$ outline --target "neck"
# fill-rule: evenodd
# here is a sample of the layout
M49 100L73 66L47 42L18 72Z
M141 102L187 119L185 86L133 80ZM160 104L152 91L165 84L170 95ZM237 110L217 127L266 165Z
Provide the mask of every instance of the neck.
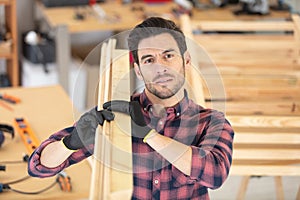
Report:
M184 98L184 90L182 87L176 94L171 97L166 99L162 99L156 96L151 93L146 89L145 92L148 98L153 104L157 104L162 106L165 107L171 107L175 105L179 102Z

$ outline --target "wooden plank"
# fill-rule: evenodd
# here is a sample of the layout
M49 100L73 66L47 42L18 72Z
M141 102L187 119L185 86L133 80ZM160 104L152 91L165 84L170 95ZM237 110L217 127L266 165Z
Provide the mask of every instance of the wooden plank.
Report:
M244 74L237 69L230 72L230 69L227 70L223 68L220 72L220 74L212 74L208 73L205 69L200 71L206 79L203 81L208 83L218 81L222 79L223 84L226 89L235 88L241 87L245 89L252 88L252 89L259 88L272 88L270 89L279 88L296 88L300 87L300 75L295 69L293 74L276 74L280 72L274 72L274 74L268 73L270 74L264 74L264 72L259 72L258 69L256 73L250 74L253 73L249 71Z
M268 161L284 161L288 162L288 161L300 163L300 152L299 148L295 149L283 149L277 148L269 149L257 148L253 149L249 148L235 148L234 151L233 156L233 160L238 160L242 161L244 160L263 161L267 162Z
M101 162L101 173L99 173L99 178L101 183L99 193L100 199L130 199L132 188L132 171L131 148L131 142L130 117L124 114L119 113L115 113L115 117L114 121L110 123L111 134L106 134L102 139L102 146L106 146L102 151L107 152L106 156L100 160ZM126 50L119 50L115 49L111 54L112 56L110 61L104 58L105 63L111 63L113 71L111 75L111 83L105 83L112 86L111 99L126 100L128 101L130 97L130 82L129 59L129 52ZM115 44L111 45L115 47ZM100 103L102 107L102 102Z
M250 176L245 176L244 178L243 176L241 183L237 196L237 200L241 200L245 198L248 184L250 179Z
M132 12L132 4L122 4L118 1L113 2L97 4L106 14L104 18L99 18L97 12L87 5L80 7L80 11L84 14L85 18L84 21L75 19L74 16L75 12L77 12L78 7L73 7L71 6L65 7L45 8L43 4L38 4L39 8L43 13L50 25L53 27L63 24L67 25L69 29L70 33L76 33L98 31L118 31L131 29L131 28L142 20L144 16L144 12L147 13L151 13L157 15L165 14L172 18L173 18L171 14L172 9L175 5L172 1L164 4L159 4L150 6L146 6L147 4L143 3L135 5L141 7L146 11L142 12ZM174 18L175 22L177 20Z
M105 121L103 126L98 126L95 141L94 159L93 162L92 175L91 188L89 198L90 200L107 199L110 193L110 184L106 183L110 181L111 172L110 169L112 161L111 160L111 147L110 142L112 126L113 122L109 122ZM114 48L115 50L116 40L110 39L107 43L103 43L101 50L99 81L98 104L97 108L101 111L103 103L108 101L111 99L112 85L112 52Z
M259 48L251 50L249 49L240 50L232 51L220 48L217 52L215 52L207 47L204 47L213 62L215 62L216 66L234 66L243 68L248 69L257 69L262 67L270 69L277 69L275 70L284 69L299 69L299 65L295 65L293 58L293 52L288 50L289 51L276 51L274 48L274 51L264 50L260 51ZM233 45L232 43L228 45Z
M293 41L295 41L294 35L290 34L194 34L193 37L199 44L209 48L213 50L218 50L218 48L222 47L219 51L225 48L223 45L232 44L230 48L226 48L228 51L244 49L244 50L248 48L251 49L259 49L259 48L267 50L271 50L272 41L275 49L282 47L283 50L292 49L293 45ZM218 42L211 42L216 41L216 38ZM243 45L247 44L247 46Z
M300 105L288 102L285 104L280 102L270 103L269 102L255 103L255 101L251 101L253 102L230 102L225 104L226 110L226 114L229 115L260 115L260 116L264 115L283 116L281 115L290 116L299 116L300 114Z
M91 187L90 191L89 198L91 200L101 199L103 192L103 184L102 178L104 171L104 166L102 165L103 157L103 151L105 148L105 143L104 145L105 139L105 135L103 134L103 130L106 130L102 127L98 126L96 133L95 139L94 154L94 158L92 164L92 168ZM106 66L107 43L103 43L101 48L100 63L99 83L98 100L98 108L99 110L102 106L104 100L105 92L108 92L108 88L105 89L105 78L110 78L108 77L103 76L103 72Z
M292 14L292 21L210 21L185 19L185 27L183 31L188 34L192 34L193 39L199 44L219 70L220 74L210 74L210 66L206 60L198 63L205 78L204 83L204 93L207 107L222 105L227 116L235 131L235 136L233 150L233 164L230 171L230 175L244 175L237 199L244 199L250 176L276 176L276 190L278 199L283 199L281 176L300 176L300 104L300 89L299 85L300 61L300 24L299 16ZM227 98L221 99L212 95L213 88L210 84L219 79L221 75Z
M102 160L101 160L103 167L102 166L103 170L102 176L100 176L100 177L102 181L101 185L102 189L101 193L101 199L108 199L111 189L111 184L106 184L110 182L111 178L112 153L112 147L110 144L110 142L112 138L112 133L114 122L115 121L109 122L105 121L103 125L103 129L102 136L103 137ZM111 100L113 90L112 85L112 76L113 72L114 72L112 67L113 55L113 51L116 47L116 43L115 39L109 39L106 51L106 64L104 73L103 71L101 72L106 74L105 75L104 90L101 92L104 93L104 97L100 103L99 101L98 108L100 109L104 103L110 100ZM101 75L100 78L101 80Z
M235 134L234 139L234 144L244 144L263 145L267 144L276 145L299 145L299 150L300 148L300 135L299 133L279 132L263 133L265 132L260 133L246 132L239 132Z
M273 76L278 76L286 78L287 77L291 78L294 77L298 79L299 77L300 79L300 70L294 68L292 69L286 69L288 68L282 69L272 69L270 72L270 69L262 67L258 68L246 68L233 65L221 65L223 66L218 66L218 68L219 72L223 75L234 75L238 76L242 75L247 76L247 75L254 76L260 76L264 75ZM209 75L211 76L216 74L211 74L209 71L209 69L201 68L201 72L202 70L205 75L205 76ZM296 64L295 67L297 66Z
M133 185L132 171L131 142L131 131L130 122L131 120L129 116L124 114L119 113L115 113L115 117L113 130L113 134L111 140L112 150L111 183L111 188L110 195L111 199L130 199L132 191ZM130 86L130 82L131 76L129 64L129 54L128 50L124 50L116 49L113 53L113 66L114 72L112 81L113 91L112 95L112 99L124 100L129 101L131 93Z
M289 21L245 21L247 20L239 21L198 21L192 20L191 22L194 29L198 29L202 31L240 31L244 32L251 31L292 31L294 30L294 26L293 22Z
M247 88L247 87L272 86L277 88L279 87L283 87L300 86L300 82L297 76L281 76L263 75L265 74L259 75L230 75L225 75L221 74L223 82L226 88L231 87L235 87L237 86ZM208 77L205 79L207 79L218 80L213 78L212 78Z
M12 86L14 87L19 86L19 74L18 49L18 41L17 20L17 15L16 0L12 0L4 7L5 9L5 14L6 28L8 32L11 36L11 42L12 42L10 50L10 56L8 56L9 60L6 60L6 70ZM6 55L3 56L6 57ZM5 0L4 3L6 2Z
M280 129L283 131L286 129L292 128L299 130L300 126L300 116L263 116L247 115L243 116L235 115L231 115L226 118L231 122L232 126L239 128L247 128L252 131L255 131L254 127L255 128L273 128Z
M233 87L229 88L225 88L226 90L226 99L224 100L230 101L251 102L270 101L288 100L294 103L295 102L299 102L300 98L300 91L299 87L290 87L286 88L258 87L254 88L254 87L250 88L238 87ZM222 99L215 99L212 95L211 97L211 92L209 86L208 86L204 88L204 95L206 100L213 101L218 101Z
M190 21L190 17L187 15L182 15L180 19L181 29L185 34L185 36L191 39L194 37L193 34L193 29L192 25Z
M287 64L293 66L295 63L295 52L298 48L295 45L295 36L291 34L284 34L279 35L275 34L267 34L263 35L255 34L203 34L193 35L194 39L206 50L217 65L228 65L233 64L243 66L249 66L258 67L263 64L263 65L272 67L277 66L279 62L282 67L287 68ZM231 47L225 49L223 47Z
M288 116L299 116L300 114L300 103L291 101L289 100L278 100L274 99L274 102L266 101L254 101L256 100L250 101L252 100L246 101L242 101L210 102L206 102L207 106L210 107L213 103L214 105L219 104L224 104L225 109L225 113L228 115L260 115L260 116L264 115L283 116L281 115Z
M230 171L230 175L245 176L243 175L264 176L300 176L300 166L298 165L237 165L233 164L231 167Z
M295 31L294 37L295 39L295 45L294 43L296 51L294 57L295 55L296 63L299 64L300 64L300 19L299 15L292 15L293 23L294 21Z
M280 176L276 176L274 177L275 181L275 185L276 191L277 200L284 200L284 194L282 181L282 177Z
M190 98L193 99L194 102L200 105L205 105L204 93L203 88L203 83L201 79L201 75L197 70L192 67L190 67L190 68L186 70L186 81L184 86L185 88L188 92ZM198 87L195 87L196 86Z

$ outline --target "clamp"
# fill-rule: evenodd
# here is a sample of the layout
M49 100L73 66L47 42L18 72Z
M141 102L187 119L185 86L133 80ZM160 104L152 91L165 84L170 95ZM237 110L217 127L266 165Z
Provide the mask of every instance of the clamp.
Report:
M58 174L57 173L57 177L56 180L59 185L61 190L66 192L70 192L72 189L71 180L69 176L63 171L61 172Z

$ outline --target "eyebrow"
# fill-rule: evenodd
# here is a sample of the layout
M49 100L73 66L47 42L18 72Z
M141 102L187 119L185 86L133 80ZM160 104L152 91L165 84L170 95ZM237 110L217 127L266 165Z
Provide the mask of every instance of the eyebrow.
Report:
M150 57L152 57L152 55L151 55L147 54L149 55L144 55L141 57L141 61L142 61L147 58Z
M163 54L175 51L175 49L171 48L169 49L168 49L164 51L163 51L162 55Z
M171 48L169 49L168 49L162 52L162 54L163 54L175 51L175 49ZM143 55L141 58L141 61L149 57L154 57L152 55L148 54L147 55Z

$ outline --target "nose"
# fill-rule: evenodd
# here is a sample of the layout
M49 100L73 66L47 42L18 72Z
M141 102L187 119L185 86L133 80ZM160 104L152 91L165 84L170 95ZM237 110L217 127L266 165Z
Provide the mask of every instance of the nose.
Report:
M155 68L157 74L162 74L167 72L167 67L166 66L162 64L156 63Z
M166 60L162 58L161 59L160 57L156 59L155 67L156 71L158 74L161 73L165 73L169 70L167 70L168 66L168 64Z

